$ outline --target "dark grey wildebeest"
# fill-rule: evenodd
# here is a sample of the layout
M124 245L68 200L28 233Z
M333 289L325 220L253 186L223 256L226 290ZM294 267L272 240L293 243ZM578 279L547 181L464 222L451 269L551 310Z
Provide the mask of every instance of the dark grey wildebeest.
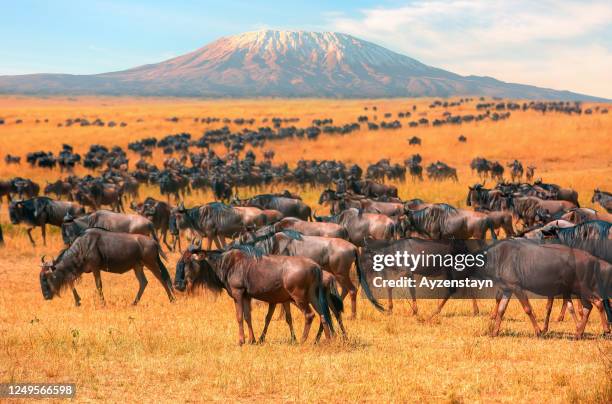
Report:
M520 239L499 241L486 249L487 257L485 268L478 272L481 276L492 279L502 292L497 304L495 320L492 326L492 336L498 335L502 319L511 296L516 295L533 326L535 333L538 337L542 333L526 293L527 291L550 298L561 296L568 299L577 294L582 304L582 317L576 328L576 338L582 338L593 304L597 307L601 315L602 323L605 332L609 332L609 322L612 322L612 312L608 298L612 293L612 279L610 265L586 252L563 245L555 244L544 245L530 240ZM607 267L601 268L605 263Z
M117 232L133 234L140 234L151 237L154 241L158 241L153 223L145 217L133 214L125 214L104 210L100 210L87 215L75 218L68 214L65 218L61 228L62 237L65 244L69 245L88 228L101 228L113 232Z
M27 200L10 202L9 208L10 221L14 224L24 223L28 225L27 233L32 245L35 245L31 232L34 227L41 227L42 236L44 245L46 245L46 225L48 224L59 227L62 225L65 216L69 215L73 217L78 217L84 215L84 209L77 204L72 202L60 201L53 200L47 197L37 197Z
M80 305L80 298L73 285L83 273L93 273L96 285L102 304L105 302L102 290L100 271L121 274L133 269L139 282L139 289L133 304L137 305L148 283L142 267L148 268L164 287L170 301L175 301L171 278L161 259L165 258L159 244L149 237L137 234L118 233L96 228L87 230L79 237L52 262L46 262L42 256L42 269L40 273L40 282L43 295L46 300L50 300L64 289L71 287L76 305Z
M282 213L284 217L294 217L306 221L311 220L311 208L300 199L294 198L288 193L282 195L270 194L266 194L258 195L254 197L242 200L237 199L233 202L240 206L249 206L256 207L261 209L276 210Z

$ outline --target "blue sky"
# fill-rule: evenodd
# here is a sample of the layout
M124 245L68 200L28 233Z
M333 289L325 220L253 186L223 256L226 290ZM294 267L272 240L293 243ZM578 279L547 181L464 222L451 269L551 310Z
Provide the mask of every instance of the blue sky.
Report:
M502 80L575 91L612 98L612 1L594 1L543 0L482 1L476 0L300 1L127 1L110 0L76 1L61 0L47 1L24 0L4 4L0 16L0 74L19 74L40 72L95 73L124 69L147 63L153 63L191 51L222 36L265 28L345 32L411 56L425 63L463 74L488 75Z

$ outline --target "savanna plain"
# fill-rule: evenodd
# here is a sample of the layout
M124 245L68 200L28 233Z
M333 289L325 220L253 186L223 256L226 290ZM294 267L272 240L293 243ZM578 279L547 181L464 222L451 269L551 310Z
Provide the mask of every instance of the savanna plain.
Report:
M357 319L345 319L349 337L313 344L313 333L306 344L292 344L284 321L273 321L265 344L238 346L233 301L227 296L201 291L170 304L161 286L148 274L150 282L138 307L130 304L137 290L136 276L102 274L107 306L100 306L92 277L86 274L77 286L83 305L75 308L70 292L49 302L43 299L38 281L40 255L56 256L63 246L58 229L52 229L48 246L42 246L39 229L33 232L38 245L32 249L23 227L9 224L6 200L0 208L6 246L0 249L0 382L75 382L78 401L145 402L230 400L235 401L310 401L565 402L612 402L612 340L602 337L597 314L591 316L585 340L573 341L574 324L568 315L564 322L553 322L549 333L537 339L517 300L511 301L499 338L487 335L492 301L480 301L480 315L473 316L470 301L450 301L440 316L426 320L437 302L420 301L421 316L412 316L407 302L397 301L392 315L378 312L364 299L358 299ZM187 132L197 139L205 130L224 126L223 122L205 124L193 120L200 117L255 118L254 129L266 118L300 118L295 126L307 127L313 119L332 118L335 124L355 122L360 114L387 120L383 114L411 111L413 116L402 120L402 129L370 131L365 127L346 136L321 134L317 140L295 139L270 142L254 151L260 159L263 150L275 150L274 163L286 162L293 168L299 159L334 159L366 166L384 157L399 163L416 152L422 154L424 165L440 160L458 169L459 182L412 182L398 183L400 196L465 207L467 186L480 181L468 166L476 155L507 164L515 159L536 167L536 177L578 190L581 206L592 207L593 188L612 190L612 114L576 115L515 110L507 120L408 128L409 119L441 117L447 108L429 108L432 99L357 100L205 100L113 98L49 98L0 97L0 152L23 156L36 149L58 152L64 142L83 155L92 143L127 148L128 142L147 137ZM8 165L0 161L0 179L24 176L43 184L68 174L20 165ZM68 118L125 122L125 127L57 126ZM316 203L322 188L293 189L320 214L327 211ZM187 207L213 200L211 193L193 193L184 199ZM475 113L476 100L447 109L454 114ZM255 333L261 331L266 306L254 305ZM240 196L288 188L282 183L263 189L239 189ZM141 196L160 197L158 187L141 187ZM541 322L545 301L536 299L533 306ZM178 253L169 253L168 267L173 276ZM158 149L151 160L160 167L165 157ZM409 146L407 139L416 135L422 139L422 146ZM301 330L302 318L295 312L296 330ZM74 174L85 175L88 171L78 166ZM139 157L128 152L131 166ZM467 143L457 142L459 134L467 137ZM233 131L245 127L227 123ZM222 155L226 149L219 144L216 151ZM557 314L560 306L557 301L552 313Z

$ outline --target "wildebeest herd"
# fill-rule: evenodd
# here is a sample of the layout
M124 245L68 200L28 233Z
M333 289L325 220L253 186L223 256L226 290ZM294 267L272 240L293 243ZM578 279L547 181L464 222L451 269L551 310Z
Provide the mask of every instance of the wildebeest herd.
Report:
M476 157L470 166L484 180L490 178L497 183L492 189L476 183L467 190L466 209L432 201L401 198L393 181L404 182L408 171L414 181L423 181L422 159L417 153L400 164L384 159L365 167L333 160L300 160L295 167L273 163L274 151L268 150L259 161L253 151L243 152L245 143L260 147L276 137L306 136L314 139L320 132L344 134L356 129L353 125L333 127L331 121L322 120L305 129L279 128L234 134L225 129L211 131L195 141L186 133L132 142L127 148L141 157L130 171L127 153L120 147L91 146L83 158L66 144L57 156L47 152L29 153L25 160L33 166L53 169L57 164L69 175L43 187L28 179L19 177L0 182L0 202L7 197L11 223L26 225L30 242L35 243L31 230L39 226L46 244L46 225L59 226L66 247L53 260L41 259L40 284L44 299L50 299L70 287L77 306L81 302L74 282L84 273L92 273L102 302L101 271L121 274L133 269L140 285L133 304L138 303L147 285L144 267L161 283L171 302L175 300L175 290L188 293L198 287L227 292L235 302L240 344L246 341L243 322L247 323L249 343L255 341L251 318L252 299L269 303L264 328L259 340L263 341L277 305L282 305L292 340L294 336L290 305L297 307L306 317L302 340L306 340L315 315L321 320L317 337L334 335L336 322L344 335L347 331L342 319L344 297L350 296L352 318L356 316L358 287L362 289L369 302L379 311L393 310L392 294L389 289L387 308L379 303L373 291L370 256L387 251L438 252L449 254L488 252L487 268L481 272L466 270L462 276L482 276L494 280L498 293L492 316L492 334L497 335L510 297L516 295L538 334L548 331L553 298L560 297L573 315L577 337L582 337L593 305L599 312L604 333L609 333L612 316L609 299L612 289L612 231L612 194L596 189L591 200L603 208L602 212L580 207L576 191L534 179L535 169L516 160L504 163ZM458 180L457 170L438 160L425 169L429 180ZM529 301L528 292L549 298L544 326L540 329ZM184 197L204 189L211 190L216 200L185 207ZM309 206L299 195L308 187L322 188L317 206ZM165 251L180 251L173 281L167 268ZM413 272L418 275L451 277L447 269L419 267ZM141 200L141 184L158 185L162 201L149 196ZM159 168L146 159L159 147L169 156ZM80 178L72 171L76 163L95 171ZM254 193L272 185L294 190L275 193ZM228 152L223 156L209 146L224 142ZM447 299L456 292L450 287L435 313L439 313ZM19 156L7 156L6 164L20 164ZM417 314L416 296L412 294L412 311ZM405 269L387 268L395 277ZM329 209L330 215L317 215L316 210ZM448 244L447 240L474 242ZM507 168L510 180L503 180ZM523 108L538 108L536 103Z

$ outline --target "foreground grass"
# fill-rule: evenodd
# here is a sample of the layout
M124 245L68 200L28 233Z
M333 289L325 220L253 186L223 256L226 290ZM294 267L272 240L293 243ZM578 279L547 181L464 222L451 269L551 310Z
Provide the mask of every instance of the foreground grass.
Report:
M176 304L169 304L162 289L152 276L139 307L129 306L137 290L135 275L102 275L107 307L99 306L92 277L87 275L78 286L84 305L75 309L70 292L50 302L43 301L38 280L40 254L56 255L61 247L58 231L53 229L49 246L31 249L23 227L9 226L5 205L0 207L0 217L8 244L0 253L0 381L76 382L78 401L102 399L113 401L200 401L217 399L295 401L361 401L612 402L612 342L599 336L600 328L596 314L591 317L586 340L574 341L572 321L553 323L548 336L537 340L518 302L512 300L498 339L487 336L488 316L493 302L482 301L480 317L471 316L471 302L450 301L441 317L428 322L408 314L408 305L400 301L391 315L378 313L364 300L359 300L357 320L345 320L350 338L313 345L312 340L303 345L290 344L285 321L273 321L266 344L238 347L233 304L227 295L181 296ZM427 164L439 159L459 168L460 183L401 183L401 197L416 197L464 206L466 187L477 180L469 171L469 161L477 155L506 162L516 158L538 167L537 176L579 190L581 204L589 207L592 188L612 189L612 122L609 115L574 117L516 112L507 122L485 122L457 127L402 129L398 131L360 132L345 137L323 136L317 141L284 141L265 145L278 153L274 162L286 161L293 166L300 158L339 159L366 165L386 156L397 162L419 151ZM193 123L193 117L301 117L303 126L315 118L332 117L337 124L355 121L365 105L378 105L379 120L385 112L405 111L414 104L431 119L444 111L427 109L428 100L331 101L311 100L247 100L225 101L102 99L32 99L0 98L0 116L8 121L0 130L0 151L20 155L40 149L57 151L66 141L82 154L91 143L126 146L129 140L187 131L196 137L209 126ZM57 127L57 123L78 116L128 122L125 128ZM61 173L0 164L0 179L22 174L42 182L59 177ZM254 311L255 332L260 332L266 307L256 304ZM309 205L316 206L320 189L304 189L301 194ZM209 193L188 196L186 205L210 201ZM406 138L418 134L424 141L421 148L408 148ZM432 313L435 302L419 302L423 313ZM533 302L541 320L545 302ZM142 195L160 195L154 188L143 188ZM459 133L468 136L468 144L457 144ZM302 320L294 309L297 331L301 331ZM457 113L471 112L474 105L452 110ZM169 265L172 273L177 256L171 253ZM171 115L180 117L178 124L165 121ZM164 157L157 153L153 160L159 165ZM49 123L35 123L35 119L47 119ZM245 195L259 190L240 190Z

